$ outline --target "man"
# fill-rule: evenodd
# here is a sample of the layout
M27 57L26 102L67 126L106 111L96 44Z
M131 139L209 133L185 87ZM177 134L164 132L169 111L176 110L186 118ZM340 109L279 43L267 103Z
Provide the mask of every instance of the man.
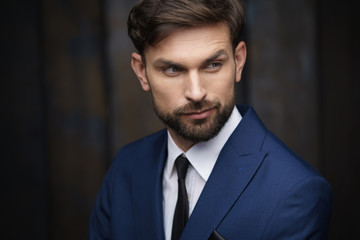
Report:
M293 153L271 133L263 125L251 107L234 105L235 83L240 81L246 57L246 45L240 38L244 20L244 6L240 0L165 0L144 0L138 2L131 12L128 21L129 34L138 52L132 54L131 65L144 91L151 91L156 114L168 128L126 146L119 151L105 178L90 220L90 239L258 239L326 239L331 209L331 191L327 182L308 164Z

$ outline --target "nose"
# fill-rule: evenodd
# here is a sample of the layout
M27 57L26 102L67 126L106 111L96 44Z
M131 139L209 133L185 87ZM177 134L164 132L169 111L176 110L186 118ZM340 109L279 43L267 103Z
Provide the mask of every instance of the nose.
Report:
M199 102L201 101L206 97L207 93L203 86L202 87L202 82L201 80L198 72L194 71L195 72L189 72L187 81L186 82L185 96L187 100L195 102Z

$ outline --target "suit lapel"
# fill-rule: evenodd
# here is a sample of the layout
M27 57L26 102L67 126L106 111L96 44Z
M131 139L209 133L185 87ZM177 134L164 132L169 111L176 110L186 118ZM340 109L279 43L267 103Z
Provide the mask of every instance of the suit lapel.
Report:
M164 239L163 207L162 202L162 175L167 153L166 141L167 139L166 131L163 131L163 134L151 144L146 144L148 147L147 151L140 153L141 157L146 159L139 160L139 165L138 165L133 178L132 195L134 206L134 212L136 224L137 238L140 239Z
M261 164L266 154L267 153L261 151L261 146L267 131L251 108L245 112L241 112L245 109L239 109L243 117L241 122L227 142L222 150L211 174L207 182L182 235L182 239L208 239L214 229L216 229L245 189Z

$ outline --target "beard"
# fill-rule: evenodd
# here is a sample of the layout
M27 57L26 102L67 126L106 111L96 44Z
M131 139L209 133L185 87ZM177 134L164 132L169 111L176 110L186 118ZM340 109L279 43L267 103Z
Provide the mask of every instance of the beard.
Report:
M214 101L204 100L197 102L190 102L183 106L177 108L173 111L168 113L163 110L154 102L154 108L155 112L159 118L166 126L174 131L178 135L182 137L186 140L196 143L209 140L213 138L218 134L229 118L233 110L235 103L235 99L234 94L229 101L223 106L221 104L219 100L215 99ZM203 119L190 119L185 115L190 112L206 110L207 109L213 109L213 112L207 117Z

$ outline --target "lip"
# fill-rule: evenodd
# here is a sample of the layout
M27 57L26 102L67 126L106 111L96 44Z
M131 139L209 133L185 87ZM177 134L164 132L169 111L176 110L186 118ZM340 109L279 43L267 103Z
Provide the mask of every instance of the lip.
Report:
M211 114L214 109L212 107L211 109L207 109L199 112L193 112L185 114L188 118L195 120L203 119L207 118Z

